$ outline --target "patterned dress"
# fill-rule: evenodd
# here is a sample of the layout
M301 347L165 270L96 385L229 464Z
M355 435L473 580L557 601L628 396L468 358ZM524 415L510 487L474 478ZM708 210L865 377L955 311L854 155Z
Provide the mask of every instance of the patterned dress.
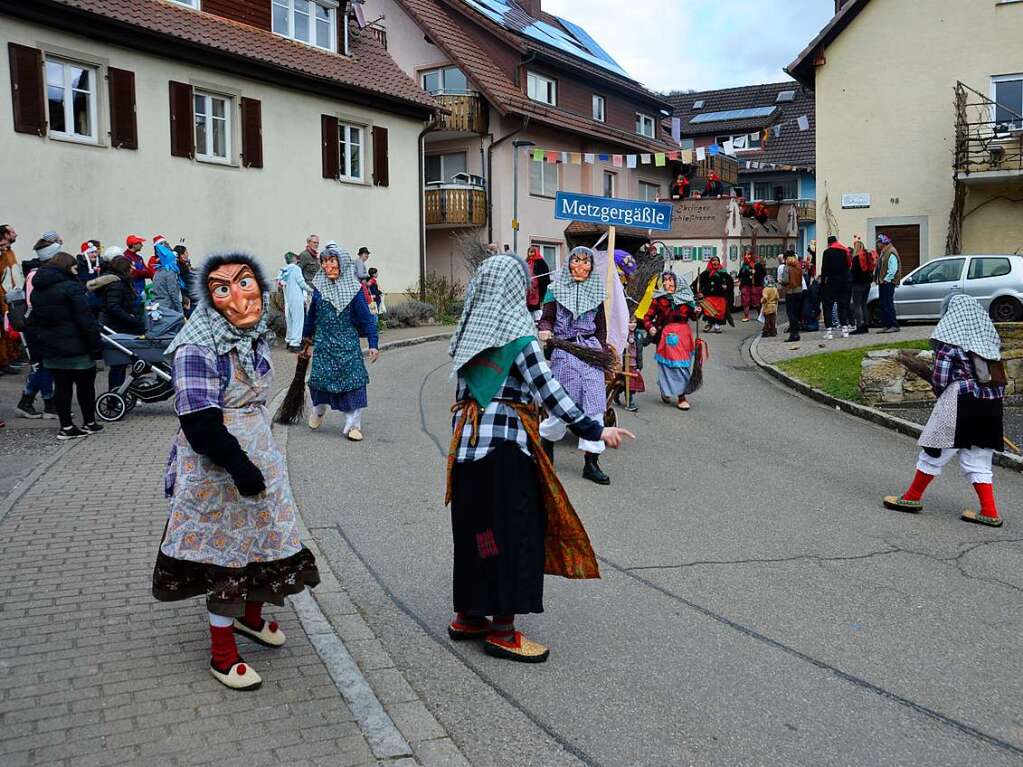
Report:
M303 336L315 339L309 382L310 394L314 405L326 405L341 412L351 412L368 406L367 387L369 377L364 363L359 335L367 336L371 349L377 346L377 320L370 312L363 293L358 293L344 310L339 312L316 291L307 314Z
M563 350L555 349L551 356L551 371L571 398L579 404L585 414L592 418L601 418L606 408L605 373L599 368L588 365L577 357ZM545 307L545 314L539 325L541 329L553 331L554 337L582 346L598 350L604 347L603 328L603 307L585 312L577 317L559 303L551 302L546 307L554 306L552 319L552 310Z
M170 512L153 575L153 594L162 601L174 601L206 593L209 611L223 615L242 616L245 601L267 601L282 605L284 597L320 583L314 557L300 542L297 514L284 458L274 442L266 402L272 383L269 347L261 340L256 349L255 377L247 376L234 351L219 356L211 349L196 345L181 346L174 357L175 410L180 417L214 407L221 410L224 424L251 461L262 472L266 487L265 496L241 497L229 473L193 449L182 430L174 440L165 475L165 488L170 501Z

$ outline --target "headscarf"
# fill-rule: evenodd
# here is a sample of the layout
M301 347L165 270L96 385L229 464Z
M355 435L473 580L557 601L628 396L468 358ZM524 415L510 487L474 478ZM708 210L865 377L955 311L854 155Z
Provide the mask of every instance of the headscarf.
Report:
M674 271L669 270L662 273L660 277L660 288L653 293L653 298L667 297L675 308L687 304L695 308L695 296L690 285L685 281ZM664 289L664 279L669 276L674 277L676 288L674 292L669 294Z
M160 270L170 271L176 275L179 288L185 289L186 285L180 274L180 270L177 259L177 254L167 245L165 240L161 240L154 245L155 253L157 257L157 269Z
M526 306L526 292L529 277L526 262L513 254L492 255L484 260L476 272L469 286L463 311L449 346L454 376L468 362L484 350L501 347L517 339L535 336L537 328Z
M590 248L576 247L569 253L569 262L573 256L589 256L592 268L586 280L578 282L572 277L568 262L560 269L551 285L551 290L555 301L570 311L574 317L579 317L589 311L594 310L602 304L607 296L601 276L598 272L594 253Z
M332 239L319 254L321 263L330 258L337 258L340 269L338 278L334 280L329 279L322 267L312 281L312 286L319 292L323 300L327 301L338 313L344 311L355 297L362 289L362 284L355 275L355 267L354 262L349 252L340 248Z
M987 312L974 297L958 293L951 298L944 314L931 336L931 340L946 344L952 345L991 361L1001 360L1001 341L996 329Z
M708 263L706 271L712 276L723 267L721 263L719 259L714 258Z
M54 256L61 251L62 244L59 241L59 235L53 231L48 231L42 235L39 241L48 243L46 246L35 249L36 256L39 261L44 262L49 260Z

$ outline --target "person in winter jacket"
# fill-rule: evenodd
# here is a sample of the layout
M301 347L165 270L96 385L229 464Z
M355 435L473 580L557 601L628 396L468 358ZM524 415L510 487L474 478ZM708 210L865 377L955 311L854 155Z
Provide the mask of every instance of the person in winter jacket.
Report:
M99 325L89 306L86 291L76 278L76 258L61 251L33 276L32 309L27 319L26 330L29 337L32 359L51 372L55 386L55 402L60 425L57 438L62 441L84 437L103 430L95 420L95 361L102 353ZM82 428L75 427L71 417L71 398L75 389L83 420Z
M162 238L154 246L156 253L157 262L153 279L152 301L159 305L160 312L170 312L180 314L183 318L184 314L182 295L184 283L181 277L177 255Z
M876 254L866 248L862 240L857 237L854 240L851 270L852 294L852 313L856 328L850 335L869 334L869 320L867 306L867 302L876 264Z
M88 289L97 295L101 302L101 320L103 325L118 333L127 333L139 335L145 333L144 310L143 303L134 290L131 278L132 264L124 255L113 259L107 266L103 275L88 284ZM108 372L108 389L112 390L119 387L125 381L127 365L110 365Z
M151 279L154 275L154 270L150 268L141 254L142 248L146 240L135 235L129 235L126 239L126 249L124 254L132 266L131 276L133 288L138 296L142 296L145 290L146 279Z
M837 237L831 236L828 240L828 246L822 255L821 274L822 298L824 307L825 339L832 338L834 308L836 304L842 336L847 338L850 326L849 309L851 289L850 272L850 253L848 248L838 241Z
M23 391L16 409L20 416L33 419L42 418L57 418L56 407L54 400L54 384L51 372L39 364L33 364L32 370L27 377ZM21 265L28 306L31 311L31 302L33 282L36 271L60 251L63 240L56 231L48 231L43 234L33 247L35 258L22 261ZM42 395L44 408L42 412L36 410L34 406L35 397L38 392ZM26 345L31 342L25 334Z

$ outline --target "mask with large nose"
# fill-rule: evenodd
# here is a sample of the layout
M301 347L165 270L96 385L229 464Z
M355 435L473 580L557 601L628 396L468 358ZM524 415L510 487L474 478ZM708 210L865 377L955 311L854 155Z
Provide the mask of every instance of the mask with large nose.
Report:
M263 311L262 294L258 280L249 265L236 263L220 266L209 274L207 285L214 308L233 325L241 329L250 329L259 323Z

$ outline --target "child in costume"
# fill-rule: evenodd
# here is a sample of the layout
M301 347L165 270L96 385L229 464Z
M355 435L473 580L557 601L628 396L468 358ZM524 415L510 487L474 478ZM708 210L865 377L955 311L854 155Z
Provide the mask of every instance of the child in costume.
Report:
M540 341L553 337L586 348L601 350L606 347L606 327L604 301L607 295L601 275L596 271L593 251L582 246L571 251L567 268L560 269L551 285L538 327ZM551 369L558 381L588 417L599 421L605 412L607 396L604 370L583 360L567 351L556 348L551 355ZM610 479L600 468L598 460L605 448L602 441L580 438L579 445L585 456L583 477L598 484L609 485ZM539 427L549 455L553 455L553 444L566 436L566 424L552 413Z
M697 350L688 322L694 319L698 321L700 313L695 304L695 298L690 287L674 271L667 271L661 274L661 288L654 293L653 301L643 320L647 335L658 345L655 357L658 367L658 384L663 402L669 402L675 397L678 409L688 411L691 407L685 394L693 371Z
M707 269L700 273L695 284L696 297L705 308L705 315L706 323L705 332L721 333L721 322L730 321L731 306L734 290L734 281L730 274L722 266L720 259L715 255L709 263Z
M960 294L952 297L945 313L930 339L936 355L931 384L938 399L918 442L921 448L915 477L910 487L902 496L886 496L883 504L890 509L908 512L920 512L923 493L933 479L941 474L943 467L958 455L961 470L973 485L980 504L980 512L966 511L961 515L964 521L997 527L1003 524L994 499L992 464L993 451L1003 448L1003 401L1005 394L1004 369L1001 364L1001 341L987 311L972 297Z
M544 358L526 302L529 275L525 261L513 255L493 255L484 261L468 287L466 304L450 346L457 383L453 435L449 453L446 502L451 504L453 547L453 599L455 615L447 630L453 640L482 639L488 655L516 661L534 663L546 661L550 649L527 638L514 627L515 614L543 612L544 572L571 578L598 578L600 573L587 535L555 473L553 464L541 446L536 400L581 438L618 448L629 431L608 427L584 414L553 375Z
M762 332L762 338L777 337L777 313L779 302L779 293L773 277L767 276L765 279L765 285L761 299L761 307L764 318L764 326Z
M284 457L274 443L266 403L272 384L267 284L257 263L246 254L230 253L209 258L195 284L199 306L166 351L173 357L175 408L181 427L173 442L164 480L171 509L153 573L153 595L160 601L175 601L205 594L211 632L211 674L231 689L248 690L261 686L261 677L237 652L235 634L269 647L283 646L286 637L277 624L262 617L263 602L283 605L284 597L320 583L314 556L300 542L296 509Z
M347 420L342 433L351 441L362 442L361 415L368 403L367 386L369 379L363 359L360 336L367 337L371 364L378 358L377 318L370 312L366 289L356 276L354 262L348 253L343 253L332 240L320 253L321 269L312 280L313 296L306 318L303 333L305 345L301 355L312 355L311 372L308 384L313 406L308 423L311 429L318 429L328 408L342 412Z
M305 316L305 302L307 294L312 294L313 290L306 282L297 263L297 255L290 251L284 255L285 266L281 268L277 276L277 284L283 295L285 307L286 329L286 348L290 351L298 351L301 347Z

